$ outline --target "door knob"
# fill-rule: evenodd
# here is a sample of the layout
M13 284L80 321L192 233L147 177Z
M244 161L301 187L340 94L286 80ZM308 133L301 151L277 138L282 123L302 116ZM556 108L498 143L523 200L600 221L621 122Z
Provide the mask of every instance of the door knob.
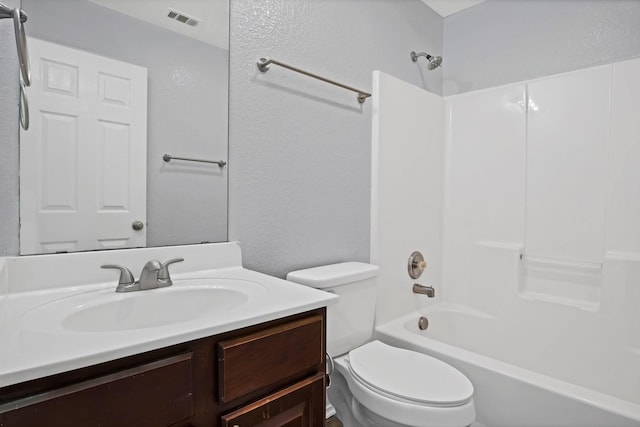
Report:
M144 227L144 223L141 221L137 220L132 223L132 226L133 230L139 231L143 229Z

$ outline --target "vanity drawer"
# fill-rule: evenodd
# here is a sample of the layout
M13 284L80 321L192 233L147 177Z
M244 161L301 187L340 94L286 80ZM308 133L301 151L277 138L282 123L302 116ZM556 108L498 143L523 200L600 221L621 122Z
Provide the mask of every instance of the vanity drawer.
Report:
M319 373L313 376L230 413L222 416L222 422L221 427L271 427L280 426L323 427L325 422L324 391L324 373Z
M0 425L4 427L19 426L125 426L168 425L190 418L193 413L192 353L185 353L107 375L49 391L5 404L0 405Z
M218 347L219 391L220 401L225 403L269 386L283 384L295 379L323 370L324 356L324 331L323 318L320 314L304 318L237 338L219 342Z

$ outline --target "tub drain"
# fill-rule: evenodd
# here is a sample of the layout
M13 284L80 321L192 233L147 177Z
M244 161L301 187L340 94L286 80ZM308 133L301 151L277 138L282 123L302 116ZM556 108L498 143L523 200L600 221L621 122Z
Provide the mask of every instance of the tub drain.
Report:
M423 317L420 317L418 322L418 326L420 330L425 330L428 328L429 324L428 320L426 317L422 316Z

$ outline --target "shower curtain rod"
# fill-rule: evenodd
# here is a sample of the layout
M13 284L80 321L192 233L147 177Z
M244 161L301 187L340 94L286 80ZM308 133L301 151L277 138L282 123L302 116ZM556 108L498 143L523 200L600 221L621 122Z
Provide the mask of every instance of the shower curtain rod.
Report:
M257 64L258 68L261 72L265 72L269 70L269 65L274 64L302 74L325 82L337 86L357 93L357 99L359 103L364 103L366 99L372 95L367 92L349 86L326 78L290 65L281 62L273 59L260 58Z

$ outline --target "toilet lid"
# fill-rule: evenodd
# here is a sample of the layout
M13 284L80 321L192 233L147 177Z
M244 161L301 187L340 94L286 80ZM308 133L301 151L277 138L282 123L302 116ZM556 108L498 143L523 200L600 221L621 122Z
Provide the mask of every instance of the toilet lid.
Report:
M349 354L350 370L355 377L365 384L381 393L420 403L436 406L452 406L464 404L472 398L474 389L469 379L456 369L444 362L430 356L412 351L390 346L379 341L373 341L353 350Z

